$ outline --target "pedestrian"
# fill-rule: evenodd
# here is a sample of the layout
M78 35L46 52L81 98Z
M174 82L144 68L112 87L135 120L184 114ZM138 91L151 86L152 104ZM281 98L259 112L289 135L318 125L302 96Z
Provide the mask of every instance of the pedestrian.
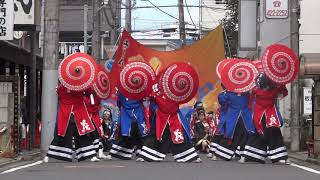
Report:
M21 116L20 114L21 131L21 137L20 148L26 150L28 147L28 142L29 130L29 126L30 122L28 117L29 117L27 109L26 101L26 97L22 97L20 108Z
M40 148L40 144L41 128L41 121L40 112L38 111L36 115L35 131L35 141L33 145L34 148Z

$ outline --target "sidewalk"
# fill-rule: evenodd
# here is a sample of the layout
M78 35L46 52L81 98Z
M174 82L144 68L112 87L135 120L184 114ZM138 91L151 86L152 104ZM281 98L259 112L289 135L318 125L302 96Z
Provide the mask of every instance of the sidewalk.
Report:
M0 157L0 168L8 165L24 161L30 161L35 159L39 157L40 157L41 153L40 155L40 150L33 150L31 151L27 151L20 153L17 157L11 158L6 158Z
M304 152L288 152L288 154L289 158L294 159L299 161L303 161L315 164L320 165L320 159L316 159L309 157L308 158L308 154L307 151L302 151Z

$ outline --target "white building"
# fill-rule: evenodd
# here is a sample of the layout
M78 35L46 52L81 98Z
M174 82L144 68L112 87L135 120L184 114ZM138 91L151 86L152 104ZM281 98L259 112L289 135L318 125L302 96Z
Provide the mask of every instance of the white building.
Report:
M166 24L161 27L161 28L153 30L150 30L138 32L133 32L131 35L136 39L180 39L179 23L173 23L171 24ZM186 39L193 39L193 40L198 38L199 31L192 25L188 24L185 25Z
M147 47L160 51L170 51L174 50L178 48L176 44L173 42L169 40L163 39L138 39L138 42L146 46Z
M299 36L300 34L300 54L309 53L320 53L320 44L319 46L320 38L320 25L319 21L320 11L319 13L320 7L320 1L318 0L301 0L300 3L301 8L300 23L301 24L300 29Z
M299 31L299 45L300 47L299 52L301 56L301 61L302 67L304 67L302 72L309 72L306 74L313 74L313 79L304 80L302 86L305 87L314 87L313 95L313 99L315 102L311 103L311 107L313 103L313 108L305 108L308 103L310 107L310 103L306 102L305 97L302 103L302 112L307 112L311 110L313 114L313 120L312 124L308 123L312 126L313 133L314 149L314 154L320 154L320 110L319 106L320 98L320 94L319 90L320 84L320 48L319 44L320 40L320 26L319 22L320 10L320 0L300 0L300 6L301 10L300 17L300 23L301 25Z
M204 33L210 31L219 25L221 20L225 17L227 0L200 0L200 5L201 3L200 9L201 18L200 16L201 25L201 28Z

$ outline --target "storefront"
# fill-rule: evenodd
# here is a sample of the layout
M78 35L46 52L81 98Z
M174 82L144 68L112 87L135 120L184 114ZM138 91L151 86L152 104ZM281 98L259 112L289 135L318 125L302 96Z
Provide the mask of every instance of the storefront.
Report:
M26 49L19 47L18 45L8 41L0 41L0 121L0 156L9 157L15 156L22 151L31 150L39 145L39 135L37 131L37 118L36 113L40 111L41 96L37 96L36 96L32 102L32 98L33 90L35 94L39 95L41 91L41 79L42 59ZM31 81L32 65L33 58L36 60L36 82ZM27 128L22 128L23 123L28 124ZM35 110L30 107L36 107ZM31 104L35 102L35 106Z
M308 139L306 143L308 147L309 155L314 157L319 158L320 152L320 53L306 53L301 55L300 74L302 78L307 79L313 79L313 84L311 88L303 88L302 110L304 117L311 117L309 118L304 118L301 120L309 121L310 125L310 139ZM309 100L310 94L311 89L311 98ZM311 99L311 110L310 107L310 101ZM311 119L310 121L307 119Z

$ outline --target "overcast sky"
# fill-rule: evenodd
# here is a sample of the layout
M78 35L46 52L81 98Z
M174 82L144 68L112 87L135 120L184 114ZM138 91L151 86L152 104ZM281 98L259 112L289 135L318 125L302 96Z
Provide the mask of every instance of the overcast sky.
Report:
M173 18L166 14L155 8L136 8L132 10L132 30L149 30L161 28L164 25L169 24L173 24L178 22L178 20ZM158 6L171 5L176 5L178 4L178 0L150 0L152 3ZM197 7L189 7L189 10L193 20L197 25L199 22L199 8ZM168 7L164 8L160 8L164 11L173 16L177 18L179 18L178 9L178 7ZM148 6L152 6L152 4L151 3L147 1L137 0L136 3L135 7ZM199 0L187 0L187 4L189 5L193 5L198 6L199 4ZM191 23L190 17L186 8L184 10L185 17L185 21L187 21ZM124 21L125 15L123 10L122 17L123 24L124 26Z

